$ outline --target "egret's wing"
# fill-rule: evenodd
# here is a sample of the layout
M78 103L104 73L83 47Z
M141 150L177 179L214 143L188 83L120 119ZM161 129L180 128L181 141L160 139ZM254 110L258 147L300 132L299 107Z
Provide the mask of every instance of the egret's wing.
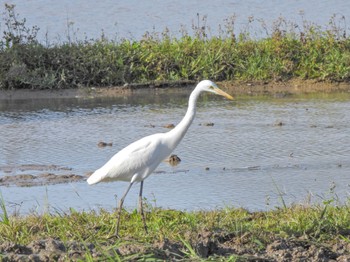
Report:
M102 181L112 181L114 180L131 181L132 177L136 174L142 177L147 175L152 172L167 155L168 153L162 141L163 134L155 134L143 138L131 144L120 151L116 154L103 166L99 169L95 171L87 181L90 185Z

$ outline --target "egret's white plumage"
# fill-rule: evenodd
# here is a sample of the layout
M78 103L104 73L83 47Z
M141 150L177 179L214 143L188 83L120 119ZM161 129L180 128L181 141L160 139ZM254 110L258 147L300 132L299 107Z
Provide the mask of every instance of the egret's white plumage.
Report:
M104 181L113 181L115 180L131 182L139 182L143 180L154 171L154 170L162 160L167 157L159 157L171 153L165 143L162 142L164 136L163 132L145 137L131 144L120 151L116 154L103 166L92 174L87 181L90 184L95 184Z
M123 202L129 190L134 182L141 182L139 200L140 209L143 219L146 232L147 231L142 208L142 194L143 182L157 167L160 163L168 157L180 142L184 136L192 122L195 116L196 110L196 103L200 93L205 91L224 96L229 99L233 99L233 97L218 88L216 84L209 80L202 80L195 88L190 95L188 107L186 114L179 124L173 129L166 133L160 133L147 136L127 146L116 154L103 166L92 174L87 181L90 185L105 181L126 181L131 183L120 201L117 227L116 231L118 232L120 214Z

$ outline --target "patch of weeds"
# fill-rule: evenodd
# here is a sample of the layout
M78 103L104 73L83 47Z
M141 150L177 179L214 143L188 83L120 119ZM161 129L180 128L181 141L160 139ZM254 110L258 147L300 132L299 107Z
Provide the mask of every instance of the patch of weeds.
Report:
M1 219L0 222L1 223L8 226L10 225L10 220L8 215L6 206L5 201L2 195L1 190L0 192L0 208L2 212L2 214L0 216Z
M73 209L67 212L46 213L42 215L31 214L24 217L15 217L3 216L0 225L0 241L15 243L21 245L27 245L39 239L53 239L64 245L68 254L80 254L84 260L92 261L98 258L110 261L140 260L165 259L175 258L180 259L218 261L244 261L248 257L226 253L236 249L244 247L251 252L262 253L271 242L277 239L286 239L297 238L314 243L322 243L337 240L345 242L349 240L350 217L350 210L347 205L337 206L332 201L314 205L294 205L280 209L261 212L250 212L246 210L228 207L219 210L188 212L162 209L148 206L146 218L150 234L145 234L140 216L136 211L128 212L123 210L120 238L113 238L112 234L115 230L116 214L104 210L85 212L78 212ZM221 251L225 254L225 259L217 253L221 246L225 246Z

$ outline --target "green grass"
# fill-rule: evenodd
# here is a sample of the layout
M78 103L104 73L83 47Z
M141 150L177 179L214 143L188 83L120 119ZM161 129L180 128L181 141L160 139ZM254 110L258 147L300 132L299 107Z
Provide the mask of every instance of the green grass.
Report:
M329 201L322 204L314 205L295 205L285 208L262 212L250 212L243 209L231 208L209 211L186 212L153 208L148 204L147 221L150 234L145 234L140 216L136 211L130 212L124 211L121 219L120 238L114 238L116 214L102 210L98 212L93 211L85 212L78 212L72 209L66 213L62 213L38 215L32 214L20 217L8 217L0 222L0 242L10 242L18 244L27 244L34 240L51 238L59 239L65 243L76 240L80 243L93 243L100 252L102 258L108 259L123 260L131 257L138 258L156 257L155 250L151 247L155 242L168 240L174 243L178 243L182 248L182 259L186 258L195 260L199 259L200 255L195 247L196 240L201 232L211 232L218 235L222 238L231 237L250 243L251 247L257 251L263 249L276 238L302 238L317 243L329 242L350 239L350 209L348 205L336 206ZM144 247L141 251L124 257L117 253L116 249L123 245L136 245ZM92 260L91 254L86 252L85 259ZM235 257L228 258L235 262Z
M128 83L143 83L155 81L199 80L209 78L216 81L249 80L287 80L292 78L311 79L326 81L348 81L350 77L350 39L347 35L347 27L339 27L346 21L344 17L331 17L328 27L322 31L320 26L312 24L303 19L302 26L279 17L272 28L267 28L263 22L260 26L267 35L255 39L249 25L255 20L250 18L246 30L235 34L235 18L228 18L217 36L209 37L210 33L205 18L198 17L198 25L192 25L193 31L191 35L184 30L179 38L172 37L169 32L146 34L142 40L134 40L124 39L117 41L108 40L103 34L100 39L80 41L67 36L67 41L60 43L47 45L37 42L38 27L27 28L25 19L20 19L13 5L6 5L3 20L5 26L4 35L0 42L0 88L7 89L29 88L36 89L46 89L76 87L121 85Z

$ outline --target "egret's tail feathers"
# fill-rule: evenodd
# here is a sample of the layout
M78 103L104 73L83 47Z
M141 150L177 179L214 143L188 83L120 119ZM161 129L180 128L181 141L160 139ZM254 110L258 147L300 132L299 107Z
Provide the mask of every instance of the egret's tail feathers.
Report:
M99 170L97 170L87 179L87 183L90 185L98 183L102 180L105 174L101 172L100 168Z

